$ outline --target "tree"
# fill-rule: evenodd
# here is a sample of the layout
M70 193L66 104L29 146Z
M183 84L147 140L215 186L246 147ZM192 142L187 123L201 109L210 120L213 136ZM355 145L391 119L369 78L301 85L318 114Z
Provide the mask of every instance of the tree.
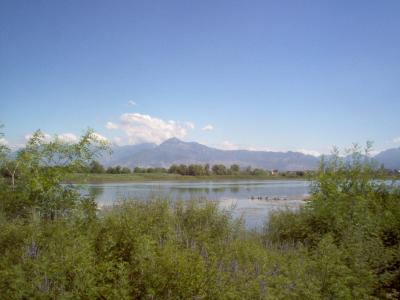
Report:
M238 164L232 164L230 167L230 172L234 174L234 173L238 173L240 170L240 168Z
M212 172L216 175L225 175L227 174L227 170L225 166L226 165L220 164L216 164L218 165L213 165L212 170Z
M9 149L4 142L2 142L4 138L4 133L0 131L0 168L1 174L3 178L2 179L6 177L12 178L12 185L14 188L15 182L15 176L16 168L15 163L14 163L10 160L7 158L9 154L10 150ZM0 130L4 126L0 124Z
M175 174L179 173L178 172L178 166L174 164L173 164L169 167L168 172L168 173Z
M245 172L245 173L250 174L252 173L252 168L253 167L250 166L246 167Z
M188 175L195 176L200 176L205 175L205 173L204 169L202 165L194 164L190 165L189 164L188 171Z
M121 170L121 173L124 174L130 174L131 173L131 169L127 167L123 167Z
M210 165L209 164L205 164L204 167L205 175L210 175Z
M181 175L187 175L188 173L188 167L186 165L182 164L180 165L179 165L177 169L177 173Z
M262 175L266 174L266 171L262 169L256 168L251 172L251 174L256 176L258 175Z
M135 167L134 169L134 173L143 173L146 171L144 169L139 167Z
M97 137L92 130L88 130L80 139L77 143L67 143L62 141L56 137L51 141L47 142L43 133L38 129L28 141L23 149L19 150L15 156L6 155L2 149L0 165L10 179L2 182L2 188L6 196L1 199L3 207L6 211L12 215L23 215L27 213L32 209L38 210L41 215L47 217L53 217L57 213L61 214L74 206L77 199L79 199L73 187L68 185L61 184L66 175L75 172L79 172L85 169L89 168L90 163L105 150L108 149L107 143Z
M157 173L166 173L169 171L167 169L160 167L156 167L158 168L154 168L156 174Z
M105 169L103 165L98 162L94 160L90 163L89 168L89 172L91 173L100 174L105 173Z

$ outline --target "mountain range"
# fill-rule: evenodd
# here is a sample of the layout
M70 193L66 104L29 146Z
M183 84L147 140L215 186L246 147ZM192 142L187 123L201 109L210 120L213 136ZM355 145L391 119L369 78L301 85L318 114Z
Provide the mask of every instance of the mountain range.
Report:
M398 148L394 148L383 151L374 156L374 158L379 164L383 164L387 169L396 169L400 170L400 147Z
M226 165L237 164L243 167L250 166L254 168L272 169L276 169L284 171L295 170L305 170L316 169L321 158L292 151L284 152L262 151L236 150L223 150L210 147L194 142L185 142L175 138L171 138L158 145L150 143L124 146L114 146L112 156L104 157L101 162L105 165L110 166L120 165L132 168L137 166L142 167L168 167L173 164L224 164ZM400 148L385 150L374 157L379 163L383 163L386 168L396 169L400 169Z

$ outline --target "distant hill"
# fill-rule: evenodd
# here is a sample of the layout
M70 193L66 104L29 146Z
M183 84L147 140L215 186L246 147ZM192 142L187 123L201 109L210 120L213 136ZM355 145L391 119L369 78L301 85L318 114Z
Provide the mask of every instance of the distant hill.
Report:
M378 154L374 157L376 161L378 161L379 164L383 164L387 169L400 169L400 147L398 148L394 148L383 151Z
M151 144L142 144L131 146L115 147L111 157L102 161L106 165L118 165L130 167L168 167L173 164L226 164L224 165L238 164L243 167L249 166L266 169L293 170L307 170L316 168L319 162L319 158L298 152L282 152L235 150L222 150L210 147L194 142L185 142L176 138L172 138L159 145Z
M143 144L131 145L121 146L117 146L112 148L112 155L103 155L101 162L108 166L114 166L118 165L125 166L131 166L135 163L132 160L139 152L151 150L157 147L157 144L147 143L141 143Z
M243 167L250 166L254 168L272 169L276 169L284 171L295 170L307 170L314 169L318 166L320 158L314 156L292 151L284 152L260 151L236 150L222 150L210 147L194 142L185 142L175 138L171 138L158 145L150 143L124 146L117 146L113 148L113 152L111 156L106 156L100 161L107 166L114 166L118 165L125 166L132 168L137 166L142 167L168 167L173 164L226 164L224 165L238 164ZM400 169L400 148L394 148L383 151L372 158L380 165L382 164L389 169Z

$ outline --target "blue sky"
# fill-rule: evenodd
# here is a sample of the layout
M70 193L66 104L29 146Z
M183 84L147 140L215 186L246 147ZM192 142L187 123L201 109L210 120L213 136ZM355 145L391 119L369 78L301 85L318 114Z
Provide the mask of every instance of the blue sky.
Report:
M357 142L374 141L377 150L400 145L400 1L136 1L4 1L0 1L0 122L5 125L6 139L10 145L22 143L25 135L39 128L49 134L79 134L89 126L110 140L123 144L147 141L159 142L171 136L225 148L328 151L334 145L345 147Z

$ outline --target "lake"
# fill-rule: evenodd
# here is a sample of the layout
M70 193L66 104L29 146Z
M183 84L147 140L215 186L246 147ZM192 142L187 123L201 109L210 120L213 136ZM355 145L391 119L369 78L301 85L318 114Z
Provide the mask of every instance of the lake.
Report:
M289 209L293 210L298 209L300 205L304 203L303 199L308 195L310 183L308 181L292 180L244 180L240 181L192 181L194 182L170 181L136 182L124 183L85 184L81 186L83 193L88 194L92 194L100 207L110 205L119 200L128 199L136 199L143 200L151 198L167 198L173 200L205 199L218 202L219 206L224 209L232 209L234 217L238 218L242 217L247 228L256 228L262 226L269 214L274 211L282 209Z

